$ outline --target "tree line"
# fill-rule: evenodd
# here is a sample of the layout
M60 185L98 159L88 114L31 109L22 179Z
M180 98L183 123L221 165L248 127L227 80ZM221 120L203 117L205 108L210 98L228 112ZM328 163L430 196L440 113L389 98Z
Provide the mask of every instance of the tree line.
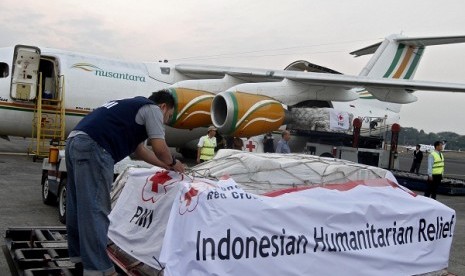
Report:
M433 132L427 133L423 130L418 130L412 127L402 127L399 136L398 141L399 145L410 145L423 144L432 145L436 141L447 141L446 149L451 150L465 150L465 135L460 135L456 133L447 131L445 132L431 133ZM391 133L389 132L387 136L389 138L388 143L390 141Z

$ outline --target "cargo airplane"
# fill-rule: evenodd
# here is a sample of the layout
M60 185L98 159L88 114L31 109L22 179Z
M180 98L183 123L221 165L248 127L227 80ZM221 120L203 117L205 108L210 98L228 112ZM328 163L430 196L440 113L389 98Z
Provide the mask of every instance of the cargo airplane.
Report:
M417 101L413 93L417 90L434 91L465 92L465 84L418 81L412 79L423 55L426 46L465 42L465 36L411 38L398 35L390 35L382 42L351 52L355 56L374 54L358 76L344 75L333 70L304 61L295 62L282 70L184 64L172 64L165 62L129 62L73 52L23 45L0 49L0 137L12 136L29 137L33 134L35 112L40 98L51 101L62 98L64 106L65 134L69 133L80 119L91 111L109 100L132 97L139 95L148 96L152 92L166 87L174 95L176 102L174 115L167 128L167 141L170 146L181 147L194 142L205 133L205 126L214 124L221 134L239 137L250 137L276 130L285 124L294 123L305 125L311 118L299 115L298 110L323 108L341 113L346 112L360 118L380 118L386 126L399 122L400 105ZM44 104L41 111L43 126L52 120L51 105ZM369 127L369 120L364 120L364 127Z
M421 144L417 144L420 145L420 151L427 153L434 151L435 149L434 145ZM409 151L414 151L416 150L416 146L405 146L406 150ZM442 143L443 143L443 147L442 151L445 151L445 146L446 148L447 141L443 140Z

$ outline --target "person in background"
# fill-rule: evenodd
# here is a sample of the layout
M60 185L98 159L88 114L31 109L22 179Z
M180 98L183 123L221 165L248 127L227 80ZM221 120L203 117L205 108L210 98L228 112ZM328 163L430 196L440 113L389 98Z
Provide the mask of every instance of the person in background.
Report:
M270 132L266 134L263 139L264 151L266 153L273 153L274 151L274 140L271 132Z
M174 98L168 91L162 90L152 94L149 98L141 97L111 101L96 109L90 113L80 121L68 137L65 151L68 176L66 203L66 222L68 249L70 259L75 265L79 275L116 275L115 269L106 251L108 241L109 215L111 209L110 192L114 175L114 164L133 153L139 158L150 164L179 172L184 172L184 165L172 156L165 140L164 123L168 122L173 113L174 107ZM147 138L152 150L145 147L144 142Z
M442 153L443 147L443 143L439 141L435 141L434 146L435 150L428 155L428 176L427 187L424 196L429 197L436 199L436 193L438 188L441 183L443 177L444 169L444 158Z
M225 148L229 149L233 149L234 147L234 137L232 136L226 136L225 139L225 146L226 144Z
M288 143L291 137L290 132L287 130L286 130L282 132L282 137L280 141L278 141L276 149L276 153L289 153L291 152Z
M413 160L410 171L411 173L415 172L417 175L419 172L420 166L423 158L423 154L421 150L420 151L421 146L420 145L416 145L416 149L413 153Z
M234 137L233 142L233 149L239 150L243 150L244 144L243 140L242 139L238 137Z
M217 130L214 126L210 126L207 131L207 135L200 137L199 142L197 146L198 147L197 156L197 163L199 163L210 160L212 159L215 153L215 149L217 145L216 137L216 130Z
M215 149L215 152L217 152L221 149L223 149L227 148L226 140L217 130L215 137L216 137L217 145Z

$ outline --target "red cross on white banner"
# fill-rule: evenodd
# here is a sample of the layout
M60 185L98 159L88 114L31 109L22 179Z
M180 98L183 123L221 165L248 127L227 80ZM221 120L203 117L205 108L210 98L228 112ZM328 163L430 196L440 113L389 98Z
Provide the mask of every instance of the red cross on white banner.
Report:
M252 152L254 151L256 147L252 141L250 140L249 140L246 146L246 148L250 151L248 152Z

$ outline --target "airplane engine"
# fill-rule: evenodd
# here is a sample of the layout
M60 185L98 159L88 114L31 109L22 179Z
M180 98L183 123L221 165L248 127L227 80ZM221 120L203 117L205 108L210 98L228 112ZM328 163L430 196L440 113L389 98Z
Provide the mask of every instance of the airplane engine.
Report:
M232 92L226 91L216 95L213 101L211 109L213 123L218 129L219 133L239 137L249 137L259 135L271 131L277 130L283 124L285 117L285 109L282 104L278 101L266 96L239 92Z
M175 100L175 105L172 119L167 124L175 128L184 129L191 129L204 126L207 126L211 124L211 117L210 110L213 99L215 95L205 91L186 88L169 88L170 93L172 94Z

